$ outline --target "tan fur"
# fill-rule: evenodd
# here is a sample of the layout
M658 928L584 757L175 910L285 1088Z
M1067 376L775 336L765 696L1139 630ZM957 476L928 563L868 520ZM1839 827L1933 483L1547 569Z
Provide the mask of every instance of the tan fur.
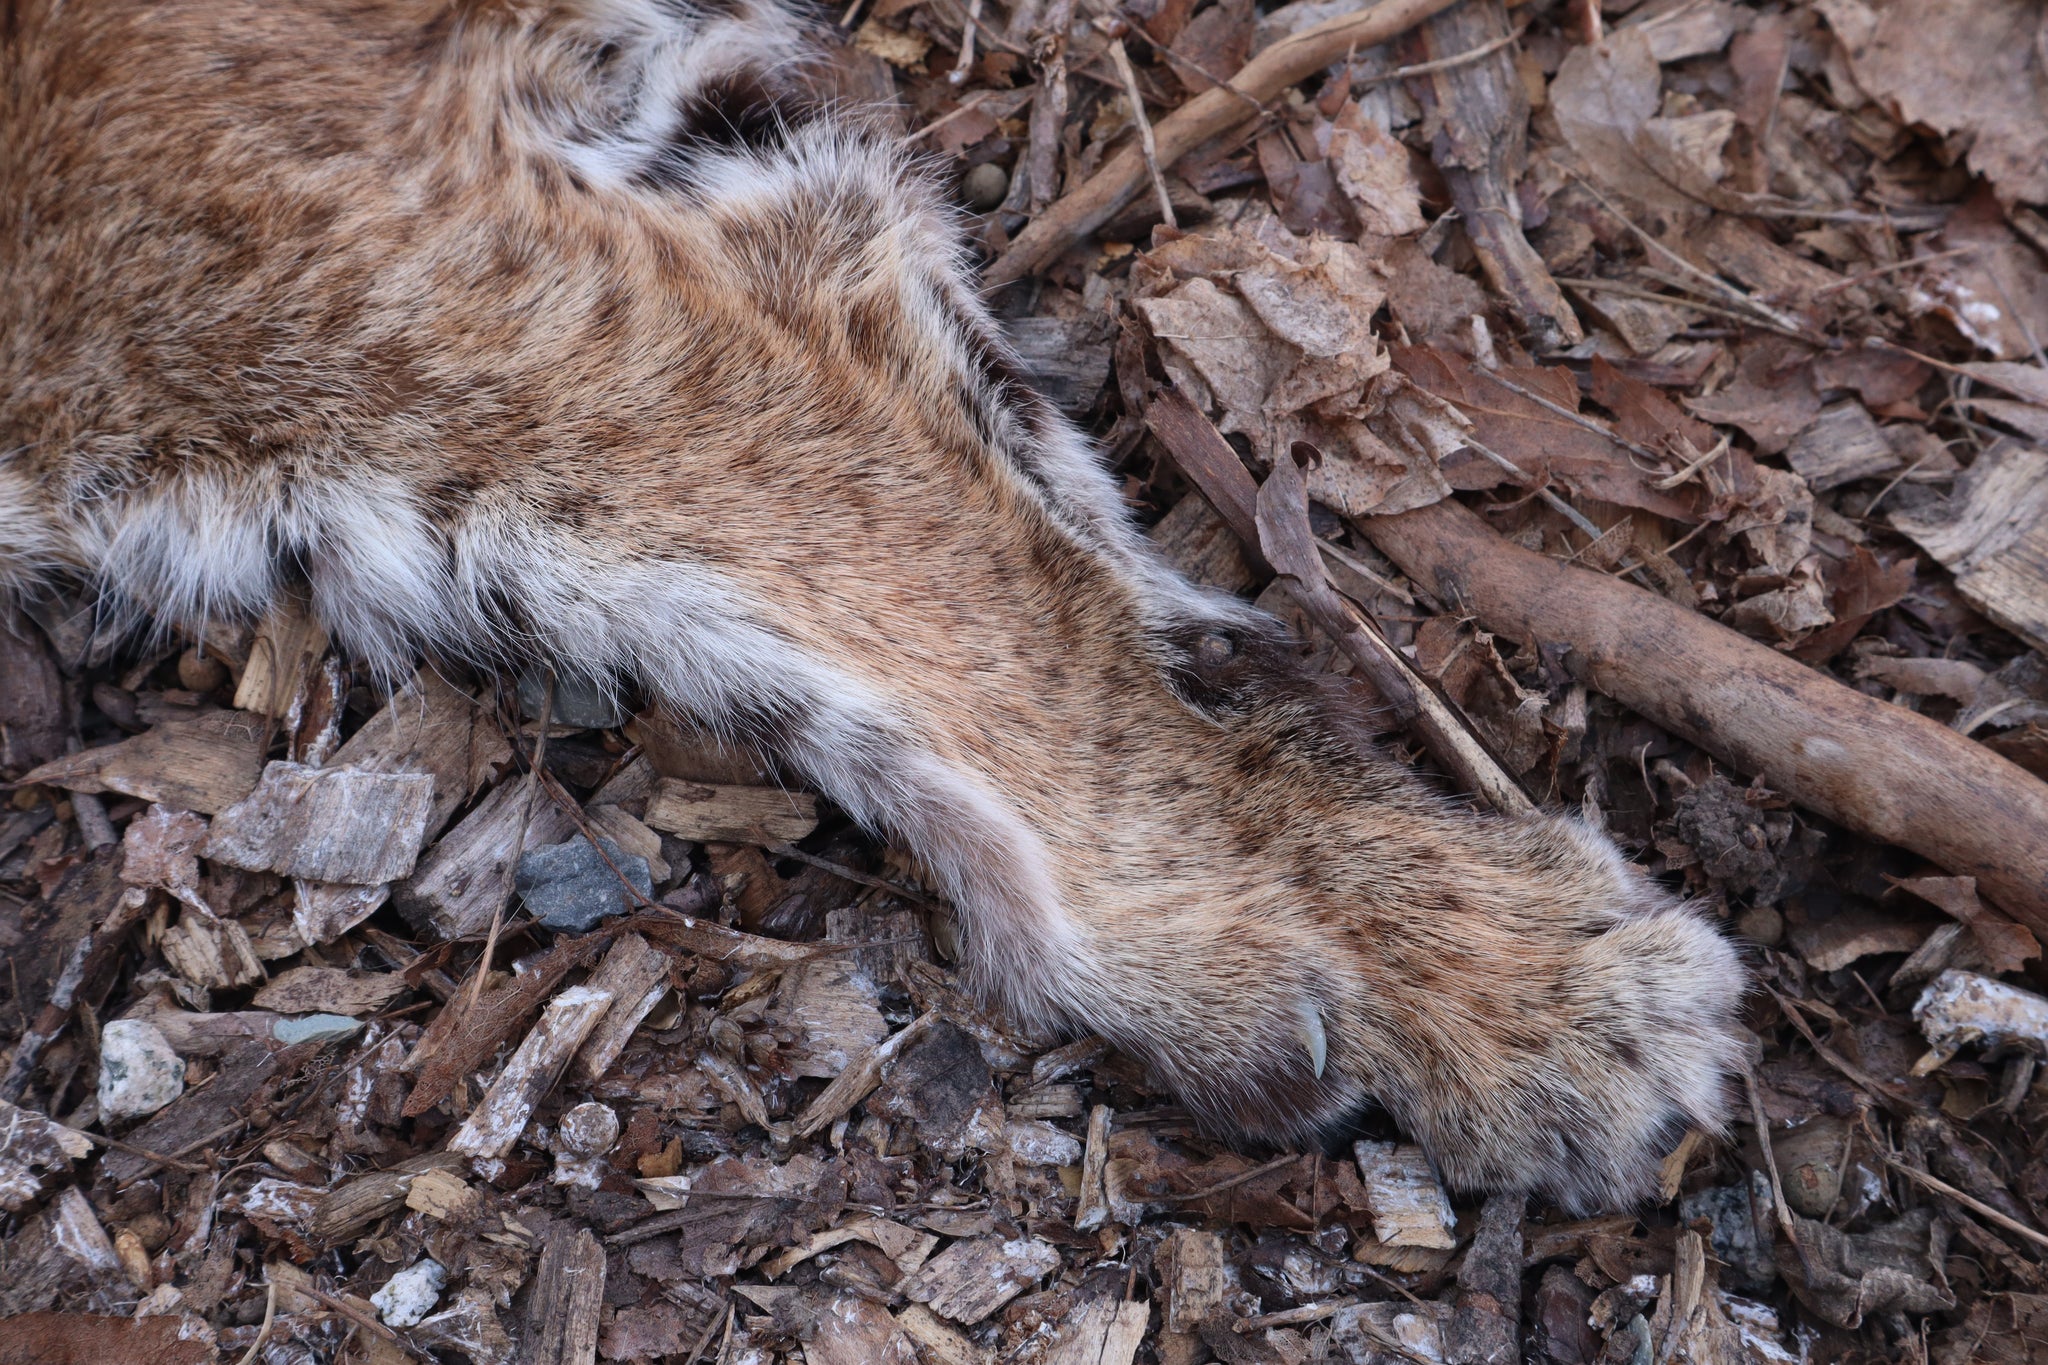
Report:
M1275 645L1271 622L1181 582L1148 555L1078 436L1012 378L940 202L886 138L840 116L735 123L805 89L793 21L750 0L701 12L658 0L596 0L566 8L418 0L21 0L4 6L0 56L0 585L69 573L97 584L111 608L185 624L258 613L282 586L302 579L344 648L390 672L426 648L494 662L538 659L646 691L706 722L765 741L856 817L916 849L960 908L974 982L1030 1020L1103 1034L1152 1064L1202 1117L1279 1143L1331 1138L1372 1096L1419 1138L1455 1186L1537 1188L1579 1208L1637 1197L1685 1124L1718 1125L1742 978L1729 946L1570 819L1505 820L1455 809L1357 739ZM1329 1056L1318 1078L1307 1043L1319 1022Z

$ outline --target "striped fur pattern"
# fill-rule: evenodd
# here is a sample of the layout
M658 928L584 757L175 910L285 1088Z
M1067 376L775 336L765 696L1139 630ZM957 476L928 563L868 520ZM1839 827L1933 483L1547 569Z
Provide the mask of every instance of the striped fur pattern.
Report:
M859 820L914 849L957 905L975 987L1034 1025L1099 1032L1147 1063L1216 1129L1274 1143L1329 1142L1376 1101L1420 1140L1456 1187L1538 1189L1577 1209L1637 1198L1684 1127L1720 1125L1743 978L1730 946L1576 820L1478 815L1435 797L1356 733L1321 681L1297 674L1269 619L1182 581L1148 552L1085 440L1018 379L940 196L891 137L818 96L806 21L769 0L10 0L1 33L0 585L21 589L58 574L95 584L109 610L184 625L251 617L296 585L355 659L395 675L424 650L498 665L548 660L765 745Z

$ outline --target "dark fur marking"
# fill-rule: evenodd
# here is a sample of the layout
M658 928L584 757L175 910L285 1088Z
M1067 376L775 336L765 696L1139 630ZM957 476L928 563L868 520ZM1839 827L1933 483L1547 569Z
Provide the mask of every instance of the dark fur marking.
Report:
M817 115L815 105L771 90L756 72L739 72L700 88L678 107L676 124L666 143L636 177L638 184L654 189L683 190L690 187L698 163L707 155L744 151L775 152L786 147L790 130Z

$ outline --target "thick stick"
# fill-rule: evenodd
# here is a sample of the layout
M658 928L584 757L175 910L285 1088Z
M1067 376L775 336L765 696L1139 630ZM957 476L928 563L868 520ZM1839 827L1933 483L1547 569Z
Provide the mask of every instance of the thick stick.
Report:
M1252 60L1225 86L1202 92L1153 128L1159 166L1168 168L1200 144L1254 117L1258 106L1353 51L1376 46L1456 2L1452 0L1385 0L1357 13L1340 16L1273 44ZM1007 283L1043 268L1076 241L1109 220L1149 180L1144 158L1134 141L1090 178L1035 218L984 275L990 286Z
M1917 852L1957 875L1969 875L2008 912L2040 932L2048 932L2048 786L1991 751L1918 714L1878 701L1656 595L1599 574L1567 566L1507 542L1462 504L1448 501L1397 516L1363 519L1359 524L1377 546L1428 592L1475 615L1487 629L1511 639L1567 643L1574 675L1743 772L1755 773L1792 800L1861 833Z

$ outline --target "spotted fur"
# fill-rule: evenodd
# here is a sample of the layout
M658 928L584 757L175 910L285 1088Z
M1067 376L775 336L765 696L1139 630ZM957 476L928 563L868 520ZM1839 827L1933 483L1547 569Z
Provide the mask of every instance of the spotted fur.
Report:
M496 664L547 660L765 744L861 822L914 848L959 908L975 986L1028 1021L1112 1038L1218 1128L1280 1143L1330 1140L1374 1099L1420 1140L1455 1186L1537 1188L1576 1208L1636 1198L1686 1125L1719 1125L1742 977L1725 941L1575 820L1476 815L1433 796L1351 730L1318 681L1297 675L1265 617L1187 584L1148 553L1086 441L1017 379L941 200L892 138L820 97L803 20L765 0L13 0L0 6L0 582L20 589L59 573L94 583L110 610L187 625L251 617L301 583L342 648L391 674L428 649Z

